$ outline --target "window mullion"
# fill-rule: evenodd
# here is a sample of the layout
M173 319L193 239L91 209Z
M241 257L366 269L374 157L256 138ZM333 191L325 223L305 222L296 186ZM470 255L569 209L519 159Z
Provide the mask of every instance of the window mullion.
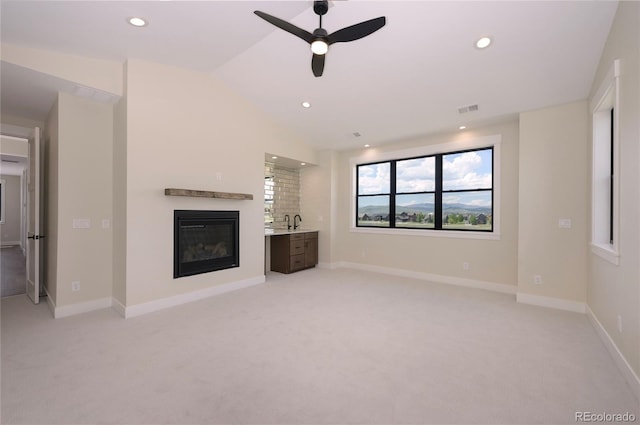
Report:
M442 179L443 175L442 170L442 166L443 156L439 154L435 156L435 183L434 206L434 228L438 230L442 230Z
M391 161L390 166L390 189L389 210L390 208L389 215L389 228L395 228L396 206L396 161Z

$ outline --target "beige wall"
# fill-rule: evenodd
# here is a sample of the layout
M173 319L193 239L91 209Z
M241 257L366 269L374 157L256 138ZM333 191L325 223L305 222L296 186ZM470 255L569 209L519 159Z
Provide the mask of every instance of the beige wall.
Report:
M112 276L112 228L102 228L102 219L111 220L112 202L113 107L60 93L57 102L57 144L49 129L51 145L49 160L56 163L49 170L56 182L49 182L50 198L57 198L56 211L49 211L55 221L57 243L55 247L56 306L61 307L111 296ZM72 224L75 218L90 219L90 229L73 229ZM80 281L81 290L73 293L70 284L74 281ZM55 115L51 114L50 121L55 122Z
M17 65L96 89L117 95L122 95L123 89L122 67L119 62L94 59L65 54L3 43L1 47L2 51L2 60Z
M37 127L43 130L45 123L40 121L9 115L3 113L1 117L1 121L3 125L7 125L28 128L32 128ZM2 59L5 60L4 53Z
M587 107L584 101L524 113L520 115L519 201L518 294L528 294L574 301L582 303L586 302L587 227L588 196L587 159ZM559 219L571 219L571 229L559 228ZM542 284L534 284L534 275L542 276Z
M126 219L127 209L127 144L127 109L126 98L122 98L114 107L113 175L113 200L112 215L113 249L112 253L113 259L112 271L113 275L112 295L115 301L123 306L127 304L126 291L127 235Z
M3 224L0 224L0 237L3 244L19 244L21 239L20 235L21 223L20 211L21 201L21 177L10 175L0 175L0 179L4 180L4 186L5 196L3 200L4 204L5 219Z
M287 156L310 162L316 162L315 151L298 138L271 123L265 116L209 75L172 67L132 60L126 64L126 192L126 305L130 306L179 295L225 283L260 278L264 275L264 236L263 213L264 152L278 153L287 151ZM173 279L173 209L240 210L240 267L211 273ZM253 201L167 197L163 191L168 187L246 193L254 195Z
M12 155L24 157L28 157L28 144L26 139L19 138L15 137L2 135L0 138L0 153L8 155Z
M304 220L302 227L319 230L319 264L325 266L329 266L337 261L336 238L336 220L338 184L337 178L338 166L338 154L334 151L323 150L319 152L317 156L318 160L317 165L307 168L303 168L300 173L301 183L301 214Z
M471 131L438 135L383 146L365 151L352 151L341 153L339 163L336 247L340 261L442 276L453 278L465 279L514 286L514 293L517 279L518 161L518 126L515 121ZM350 231L352 191L350 158L363 155L373 156L380 152L394 151L450 142L454 145L492 135L501 135L501 235L499 240L462 239L450 237L395 235L384 234L356 233ZM463 262L470 262L470 270L463 270Z
M627 1L619 3L615 19L601 58L591 93L592 97L603 82L606 74L615 59L621 59L621 68L618 116L618 125L620 160L619 167L620 202L619 208L620 234L619 246L620 258L617 266L593 254L589 254L589 277L587 293L589 307L615 343L637 375L640 375L640 232L638 221L640 214L640 174L637 167L640 162L640 70L640 3ZM622 333L618 329L618 315L622 321Z
M44 136L45 156L44 154L45 172L44 186L45 194L45 212L46 232L47 238L45 238L46 247L45 254L45 284L48 295L53 305L56 305L58 276L57 275L58 265L58 156L59 148L58 125L58 102L56 101L48 114L45 127Z
M23 224L21 218L21 205L22 201L21 190L22 180L20 176L10 175L2 175L2 179L6 180L5 197L5 223L0 225L0 239L3 244L23 244L21 231ZM16 156L27 158L28 154L28 145L25 139L2 135L0 137L0 154Z

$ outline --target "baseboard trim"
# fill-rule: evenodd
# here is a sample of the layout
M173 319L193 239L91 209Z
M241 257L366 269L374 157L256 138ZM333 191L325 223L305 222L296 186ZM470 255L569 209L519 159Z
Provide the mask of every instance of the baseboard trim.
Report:
M318 262L317 267L321 269L325 269L334 270L338 268L340 266L336 265L339 263L319 263Z
M51 312L55 319L55 312L56 308L55 303L52 298L46 286L44 288L45 292L47 295L47 304Z
M54 307L54 318L61 318L89 312L112 307L112 297L107 297L61 307Z
M371 265L358 263L346 262L331 263L336 268L347 268L373 272L390 275L428 281L438 283L450 284L452 285L480 289L509 294L516 294L516 287L509 285L477 280L420 272Z
M16 246L20 246L21 244L21 242L19 241L2 241L2 243L0 245L4 247Z
M200 300L225 293L257 285L265 282L265 275L259 276L243 280L215 286L196 291L156 300L131 306L125 307L120 304L117 310L125 310L123 315L126 319L146 314L164 309Z
M639 402L640 402L640 379L630 365L609 334L590 308L586 305L586 313L589 320L598 335L613 359L615 363L623 375L626 381Z
M586 314L586 304L581 302L574 301L550 297L529 294L518 292L516 295L516 300L518 303L538 306L574 312Z
M112 299L112 307L118 314L124 318L126 314L126 306L119 301L119 300L114 297Z

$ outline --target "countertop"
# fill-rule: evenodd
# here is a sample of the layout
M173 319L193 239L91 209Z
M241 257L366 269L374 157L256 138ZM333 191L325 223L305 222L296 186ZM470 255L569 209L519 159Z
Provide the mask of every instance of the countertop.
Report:
M278 235L292 234L301 233L316 232L319 230L315 229L311 229L301 228L303 229L290 230L278 228L265 228L265 236Z

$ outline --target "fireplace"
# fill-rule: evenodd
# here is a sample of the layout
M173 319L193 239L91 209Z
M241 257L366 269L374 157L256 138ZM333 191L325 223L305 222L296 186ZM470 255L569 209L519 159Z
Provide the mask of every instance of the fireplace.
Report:
M239 211L234 211L174 210L174 278L176 278L230 268L239 267Z

